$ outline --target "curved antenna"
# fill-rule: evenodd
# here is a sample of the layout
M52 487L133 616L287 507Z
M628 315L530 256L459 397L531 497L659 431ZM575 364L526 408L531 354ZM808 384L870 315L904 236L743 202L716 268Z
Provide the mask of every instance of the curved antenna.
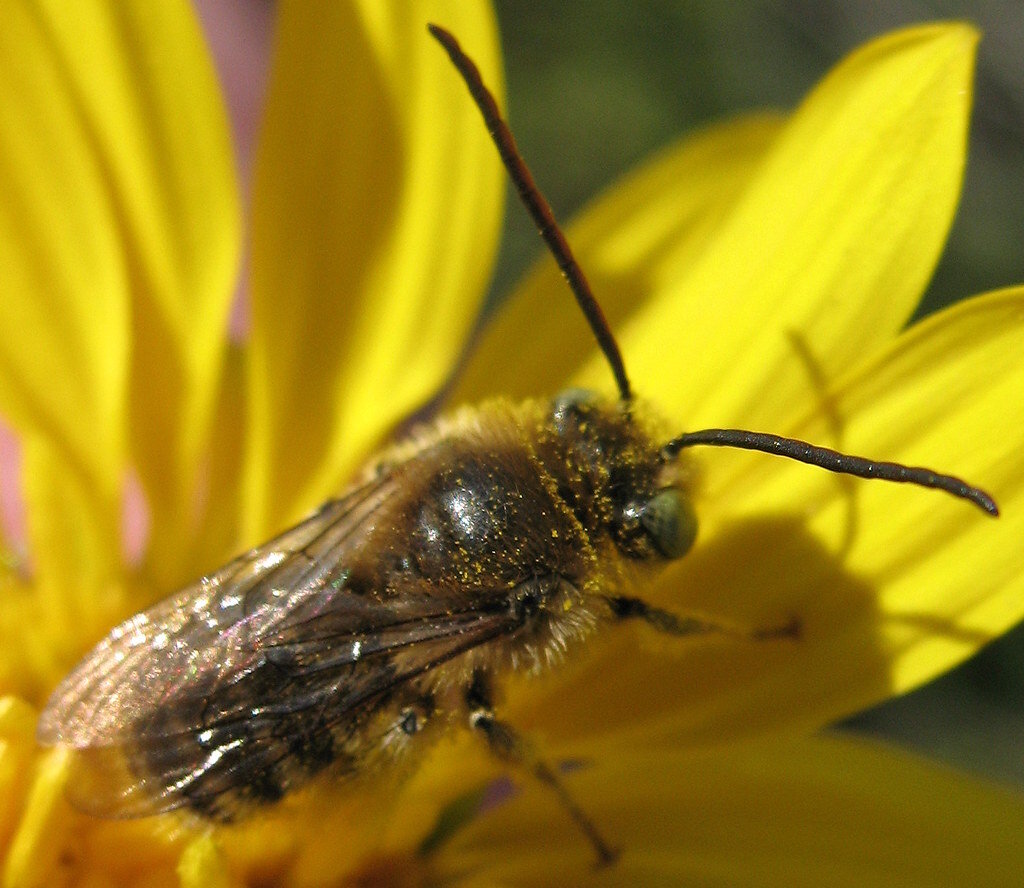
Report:
M483 118L487 129L521 200L533 219L541 236L555 259L611 368L622 400L628 402L632 400L632 393L620 351L606 318L555 219L550 206L540 191L517 147L513 135L501 115L494 97L484 84L478 68L464 52L454 36L436 24L428 24L428 30L447 52L453 64L463 78Z
M892 462L876 461L843 453L795 439L764 433L733 429L707 429L680 435L667 443L661 450L662 457L665 461L675 458L683 448L704 445L748 449L782 456L837 473L911 484L941 490L972 503L994 518L999 514L998 506L989 494L957 477L938 473L926 468L908 466Z

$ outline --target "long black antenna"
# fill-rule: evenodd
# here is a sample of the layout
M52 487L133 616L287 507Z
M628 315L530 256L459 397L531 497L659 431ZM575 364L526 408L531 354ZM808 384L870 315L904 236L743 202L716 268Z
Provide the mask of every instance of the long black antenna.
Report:
M484 119L485 124L511 180L568 283L611 368L622 400L628 402L632 400L632 393L620 351L605 316L554 217L550 206L540 191L517 147L513 135L501 115L494 97L485 85L476 64L466 55L453 35L437 25L429 24L428 30L447 52L452 62L463 78Z
M926 468L908 466L892 462L876 461L850 455L795 439L764 433L732 429L707 429L680 435L668 442L662 449L662 457L667 460L675 458L683 448L700 445L719 446L753 450L782 456L837 473L917 485L940 490L973 503L991 516L999 516L998 506L989 494L957 477L938 473Z
M492 95L484 83L476 65L464 52L455 37L448 31L434 24L428 24L428 31L444 48L469 89L514 186L567 281L613 372L622 401L631 402L632 395L622 356L606 318L555 219L550 206L538 188ZM940 474L929 469L853 456L798 440L770 434L734 429L707 429L681 435L668 442L661 450L663 460L673 459L686 447L704 445L739 448L779 455L837 473L918 485L938 489L973 503L991 516L996 516L1000 513L994 499L984 491L954 476Z

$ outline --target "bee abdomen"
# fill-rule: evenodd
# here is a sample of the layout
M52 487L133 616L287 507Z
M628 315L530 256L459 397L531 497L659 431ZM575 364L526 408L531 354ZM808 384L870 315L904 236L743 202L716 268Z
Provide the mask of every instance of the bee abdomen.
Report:
M242 809L276 802L289 791L331 765L342 773L355 767L335 726L328 722L323 706L311 705L288 711L267 701L288 697L279 685L282 672L268 662L254 669L247 677L263 687L263 694L232 684L183 694L135 728L136 742L129 744L129 768L146 784L162 787L161 808L185 807L206 818L221 821L231 821ZM357 712L345 724L345 732L351 732L359 722Z
M285 719L272 725L254 719L240 731L211 729L179 735L173 742L164 737L157 743L140 743L130 761L132 769L145 780L153 779L174 794L166 807L186 807L203 817L218 821L230 821L245 808L275 803L290 791L330 765L343 774L355 766L328 726L310 722L308 716L301 721Z

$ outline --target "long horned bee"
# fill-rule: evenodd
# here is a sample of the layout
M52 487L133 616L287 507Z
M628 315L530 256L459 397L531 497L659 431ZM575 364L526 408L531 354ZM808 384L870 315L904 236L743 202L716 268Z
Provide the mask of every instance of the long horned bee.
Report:
M554 255L613 372L618 398L569 391L549 402L495 403L437 420L375 458L353 485L302 522L115 628L56 689L39 721L39 742L72 747L83 764L83 783L70 788L79 806L102 816L141 816L182 808L213 821L228 821L251 807L272 803L324 770L345 779L409 759L437 735L461 723L480 734L497 757L547 783L606 864L616 854L547 762L495 710L495 688L511 671L542 672L598 630L631 618L674 636L737 632L753 639L796 633L797 625L750 630L654 608L634 593L655 571L690 551L698 525L687 489L682 450L699 445L741 447L782 455L833 471L936 488L999 514L991 496L959 479L925 469L863 459L791 439L736 429L710 429L668 437L636 407L620 348L476 68L447 31L429 26L468 85L515 185Z

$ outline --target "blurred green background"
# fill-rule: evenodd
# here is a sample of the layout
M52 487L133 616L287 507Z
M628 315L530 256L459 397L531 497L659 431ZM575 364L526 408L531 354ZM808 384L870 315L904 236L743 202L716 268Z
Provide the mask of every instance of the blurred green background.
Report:
M864 41L894 27L928 20L954 18L972 21L985 33L980 48L970 153L961 205L948 246L921 309L925 313L969 295L1024 281L1024 5L1017 0L969 3L802 0L726 2L671 0L597 0L576 4L541 4L524 0L497 0L506 62L509 116L521 149L561 220L567 221L592 197L659 146L705 122L740 111L765 107L791 108L838 59ZM1017 629L959 669L924 688L850 720L842 728L887 737L964 768L1024 786L1024 629ZM505 294L542 249L524 211L510 198L503 248L493 294ZM1006 410L1022 411L1024 392L1020 403L1006 404Z

